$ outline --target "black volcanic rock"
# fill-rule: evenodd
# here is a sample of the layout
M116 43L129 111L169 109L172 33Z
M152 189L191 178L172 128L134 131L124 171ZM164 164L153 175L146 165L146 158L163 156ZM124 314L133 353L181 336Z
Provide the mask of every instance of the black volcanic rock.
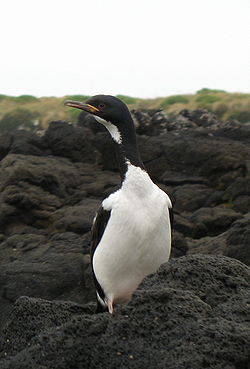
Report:
M97 210L100 205L100 201L98 200L90 199L86 198L78 204L73 206L67 206L54 212L52 219L54 223L55 229L61 232L69 231L72 232L83 234L90 230L92 226L93 220L93 216L94 212L93 209Z
M9 133L4 133L0 135L0 160L1 160L7 155L10 150L12 142L13 136Z
M47 153L47 149L46 144L43 143L41 137L40 137L34 133L24 130L19 130L0 135L0 160L2 160L8 153L19 154L32 155L41 156Z
M173 230L172 234L172 238L171 253L170 258L175 257L185 256L188 250L188 245L186 240L184 236L179 232L175 230Z
M188 250L187 254L190 255L190 254L219 255L225 255L227 247L226 239L227 237L227 232L225 232L215 236L204 236L204 232L198 239L192 239L190 238L187 240Z
M225 252L225 255L235 258L241 261L250 266L250 212L241 219L237 220L229 230L227 236L227 248Z
M197 233L196 229L195 224L190 221L190 217L186 215L185 214L181 215L177 212L176 214L174 211L174 218L173 225L173 229L185 235L186 236L193 238L195 237Z
M46 131L42 139L43 143L47 145L53 155L66 157L70 159L75 162L95 163L95 152L93 151L93 147L91 143L91 139L93 134L90 129L80 127L76 127L66 122L62 121L55 121L50 123L49 127Z
M175 259L163 266L157 274L147 278L128 305L118 307L114 317L107 313L95 315L91 314L92 305L79 305L67 302L52 302L24 297L17 301L1 336L1 369L10 369L45 368L50 369L111 368L140 368L199 369L203 367L216 368L247 368L249 363L250 327L249 323L250 269L236 260L223 257L197 255Z
M222 125L221 123L218 127L218 128L214 133L215 136L218 136L231 139L232 140L239 141L244 143L250 145L250 123L245 123L243 124L238 122L234 122L234 124L228 124L231 122L226 122L226 124Z
M225 255L239 260L250 266L250 213L248 213L232 223L233 219L236 219L240 215L230 210L227 217L227 209L221 213L217 213L218 219L217 217L218 224L216 224L216 219L214 219L214 228L212 221L210 224L211 217L217 216L212 209L208 210L203 216L205 215L205 221L209 222L211 227L210 231L206 230L210 236L204 236L204 228L202 234L200 234L200 239L196 240L187 239L188 249L188 254L192 254L199 253L206 254ZM230 227L224 232L222 231L225 226L224 221L230 223ZM216 226L221 226L224 225L221 230L221 233L216 232ZM202 214L205 209L201 209L201 222L202 220ZM196 214L198 220L199 219L198 214ZM199 229L199 226L195 226Z
M188 120L195 123L198 127L199 126L207 127L216 125L217 126L221 124L216 115L210 112L206 109L198 109L193 111L191 110L185 109L180 112L180 115L187 119Z
M203 207L195 211L190 218L190 219L198 228L202 228L203 234L208 235L214 235L222 233L227 230L234 221L242 217L242 215L229 208L223 207L217 206L219 207Z
M34 133L24 130L20 130L15 132L12 136L12 141L11 145L10 150L9 152L15 154L20 154L31 155L42 156L47 153L47 148L44 144L41 137L37 135Z
M239 196L245 195L250 196L250 177L248 177L242 178L244 177L239 177L227 188L226 193L227 197L231 199L234 199Z
M225 192L224 196L229 202L233 202L235 209L243 213L248 213L250 209L250 176L245 176L247 177L239 177L234 180L228 187Z
M175 259L161 267L159 271L146 279L142 285L143 288L150 289L155 287L159 288L166 286L182 290L187 290L193 293L203 301L219 311L220 309L220 304L224 304L227 300L233 300L238 295L247 300L250 292L249 285L250 279L250 268L239 261L224 256L204 255L192 255ZM232 319L234 314L233 310L231 315L226 318ZM242 305L242 309L248 311L246 305Z
M224 189L232 183L237 177L245 177L249 170L248 168L249 164L250 154L249 146L240 142L214 136L208 129L195 129L197 130L180 131L176 132L172 131L157 137L139 137L139 146L142 154L142 158L145 162L147 168L151 174L155 179L159 180L166 171L171 171L185 175L189 174L193 177L203 177L209 184L218 189ZM152 152L151 157L144 155L148 144Z
M169 194L174 206L173 242L170 262L161 268L159 272L145 280L129 305L117 307L117 313L113 318L107 314L93 315L95 297L89 257L91 223L101 200L119 187L120 180L111 138L89 115L82 116L81 127L76 127L65 122L53 122L42 137L29 132L14 132L0 137L0 246L0 289L1 369L118 368L142 368L199 369L204 367L218 369L246 369L249 364L249 269L238 261L225 257L207 256L203 254L228 255L249 265L249 211L250 203L249 186L250 156L248 128L236 122L222 123L214 116L206 113L190 112L170 121L158 111L138 111L138 141L143 161L154 181Z
M24 295L43 298L72 300L78 302L85 302L94 298L94 294L88 253L89 253L90 234L79 236L72 232L65 232L52 235L24 234L17 234L9 237L0 244L1 255L0 272L0 302L1 306L0 313L0 327L5 321L9 310L17 298Z
M93 115L88 113L84 111L80 111L82 112L78 115L77 124L79 126L85 128L89 128L93 133L104 132L106 133L107 132L105 127L96 121L96 120Z
M186 184L181 186L177 186L174 191L175 201L175 209L178 211L187 211L192 212L204 206L211 195L213 191L212 189L207 186L198 184L193 184L187 185ZM195 197L194 195L195 192Z
M131 112L136 126L136 130L139 135L144 135L153 136L161 134L167 131L168 129L169 124L169 120L166 113L162 110L156 109L142 109L138 110L134 108Z
M49 229L51 232L61 227L58 222L61 214L74 205L80 206L88 212L88 220L84 224L90 225L90 203L92 207L93 216L98 207L99 202L95 200L86 200L84 204L80 203L86 198L90 196L94 196L102 198L118 184L119 178L111 173L104 173L88 164L78 163L73 163L69 160L65 158L49 156L50 157L38 157L27 155L18 155L10 154L4 158L0 164L0 227L3 229L5 234L18 233L23 226L31 226L41 229ZM74 220L80 224L75 215L76 211L72 210L72 221L68 220L65 222L70 226L66 226L62 229L68 230L72 230Z

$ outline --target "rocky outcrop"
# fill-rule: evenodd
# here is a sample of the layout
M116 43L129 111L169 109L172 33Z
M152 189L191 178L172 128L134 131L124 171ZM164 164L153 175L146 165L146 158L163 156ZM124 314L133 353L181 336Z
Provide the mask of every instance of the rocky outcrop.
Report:
M18 299L1 336L1 357L0 364L2 369L45 368L49 369L88 368L167 368L171 369L188 368L199 369L204 367L217 368L247 368L249 364L250 327L249 323L250 269L238 261L224 257L194 255L173 260L161 267L158 273L147 278L128 305L118 307L114 316L107 313L95 315L91 313L92 305L81 305L70 302L54 302L26 297Z
M161 111L133 111L137 123L138 141L143 160L152 178L171 198L174 208L172 261L161 269L158 274L146 280L129 305L117 308L115 318L105 314L92 316L94 295L89 259L90 231L92 220L101 200L118 187L120 181L111 139L88 115L81 115L80 126L76 127L65 122L52 122L42 137L22 130L0 136L0 326L3 330L1 368L42 368L123 367L142 367L161 368L168 363L168 368L247 368L248 359L246 345L249 341L249 331L246 325L249 269L238 261L250 265L249 242L250 170L249 127L233 121L227 125L205 111L183 112L175 119L170 119Z
M250 266L250 212L241 219L235 222L232 226L227 233L226 243L227 247L225 251L225 255L229 256L236 259L240 260Z
M170 121L166 114L163 110L151 109L137 110L135 109L131 111L136 127L137 133L140 135L155 136L166 132L170 129L169 128Z

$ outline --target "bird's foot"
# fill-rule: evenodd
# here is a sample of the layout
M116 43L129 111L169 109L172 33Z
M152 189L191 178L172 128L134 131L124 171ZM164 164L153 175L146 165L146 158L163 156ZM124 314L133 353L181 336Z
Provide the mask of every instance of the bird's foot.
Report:
M110 314L113 314L114 313L114 309L113 302L109 300L108 301L107 306L108 304L108 310Z

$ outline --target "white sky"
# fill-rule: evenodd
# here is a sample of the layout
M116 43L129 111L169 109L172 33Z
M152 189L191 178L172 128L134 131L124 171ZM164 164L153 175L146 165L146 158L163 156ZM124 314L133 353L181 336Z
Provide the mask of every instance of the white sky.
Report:
M0 69L0 94L18 95L23 94L31 94L37 96L63 96L67 94L85 94L89 95L101 93L120 94L142 97L152 97L183 93L193 93L203 87L223 89L229 91L250 92L250 0L81 0L9 0L1 2L0 25L1 42Z

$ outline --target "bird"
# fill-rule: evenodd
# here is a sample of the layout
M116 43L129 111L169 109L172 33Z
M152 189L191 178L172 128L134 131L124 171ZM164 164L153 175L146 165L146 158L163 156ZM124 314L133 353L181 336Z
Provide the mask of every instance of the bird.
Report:
M96 313L107 311L113 315L116 304L128 303L131 299L134 292L146 276L157 271L160 266L169 260L171 248L171 228L172 206L169 196L154 183L147 172L139 153L134 121L126 104L118 98L110 95L96 95L83 102L67 100L63 104L67 106L80 109L91 114L97 122L105 126L111 136L115 150L121 178L120 187L103 200L94 218L92 229L91 246L91 264L96 291L97 303Z

